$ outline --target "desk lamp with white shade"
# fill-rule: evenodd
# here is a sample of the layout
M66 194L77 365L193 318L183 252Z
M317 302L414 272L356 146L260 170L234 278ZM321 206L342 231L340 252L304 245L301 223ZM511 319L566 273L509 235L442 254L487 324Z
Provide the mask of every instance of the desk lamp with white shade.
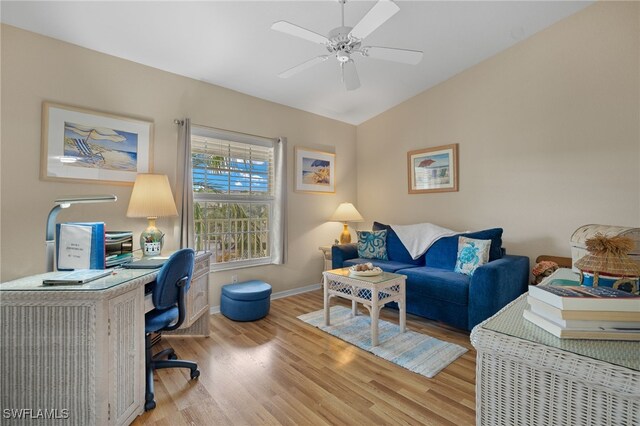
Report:
M148 220L148 226L142 233L140 237L140 245L144 256L155 256L160 255L163 243L164 234L156 227L156 218L161 217L176 216L178 215L171 189L167 176L160 174L138 174L135 181L127 212L127 217L146 217Z
M329 220L332 221L343 222L343 230L340 236L340 244L347 244L351 242L351 236L350 232L348 228L348 222L363 222L364 220L361 215L353 205L352 203L341 203L333 214Z

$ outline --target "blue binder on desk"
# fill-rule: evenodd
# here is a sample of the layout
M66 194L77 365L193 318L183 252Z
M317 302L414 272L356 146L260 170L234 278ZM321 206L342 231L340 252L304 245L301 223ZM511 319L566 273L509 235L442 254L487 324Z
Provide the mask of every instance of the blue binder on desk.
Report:
M105 269L105 226L104 222L71 222L56 224L56 237L57 269L62 270L87 269Z

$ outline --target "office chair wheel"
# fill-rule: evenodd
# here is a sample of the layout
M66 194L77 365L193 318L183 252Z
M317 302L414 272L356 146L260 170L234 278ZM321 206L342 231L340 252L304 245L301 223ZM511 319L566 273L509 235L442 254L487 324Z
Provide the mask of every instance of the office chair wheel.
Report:
M190 377L193 381L193 379L197 379L200 375L200 371L196 369L191 371Z
M147 411L154 409L156 406L156 405L155 401L151 400L152 401L146 401L144 406L144 410Z
M169 354L167 358L170 360L177 360L178 358L177 354L175 352L170 354Z

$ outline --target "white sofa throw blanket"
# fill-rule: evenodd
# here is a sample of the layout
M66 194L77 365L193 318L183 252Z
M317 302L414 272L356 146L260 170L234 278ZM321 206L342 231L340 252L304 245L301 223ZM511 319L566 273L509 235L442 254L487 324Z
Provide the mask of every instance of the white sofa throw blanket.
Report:
M390 225L397 235L414 260L418 258L427 251L429 247L439 239L443 237L450 236L458 234L458 232L429 223L420 223L422 224L402 225Z

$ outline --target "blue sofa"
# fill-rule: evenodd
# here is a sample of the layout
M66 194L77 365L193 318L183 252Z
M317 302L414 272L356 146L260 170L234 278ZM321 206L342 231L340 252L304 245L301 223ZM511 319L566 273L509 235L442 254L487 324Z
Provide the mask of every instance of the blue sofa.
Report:
M413 260L394 231L388 226L374 221L373 230L387 229L387 260L359 258L356 244L334 245L332 249L332 263L334 269L351 266L361 263L370 262L388 272L398 273L406 276L406 307L408 313L447 323L458 328L470 330L476 325L494 314L508 303L527 290L529 271L529 258L523 256L507 255L502 247L502 228L496 228L470 233L465 233L439 239L419 259ZM459 235L476 239L491 240L489 262L477 269L471 277L454 271L457 255ZM398 307L394 302L391 307Z

